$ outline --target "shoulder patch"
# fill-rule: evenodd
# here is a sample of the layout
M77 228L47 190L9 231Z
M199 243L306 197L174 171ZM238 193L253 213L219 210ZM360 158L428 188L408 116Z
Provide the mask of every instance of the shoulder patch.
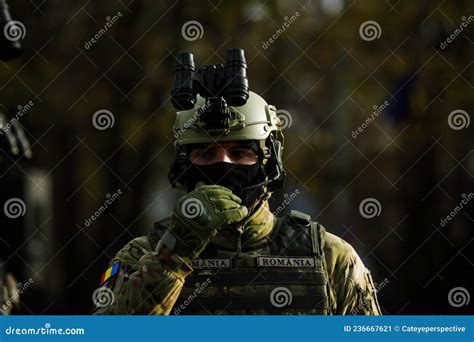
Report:
M101 286L109 280L117 275L120 267L120 263L121 262L117 261L104 272L101 278L100 282L100 286Z

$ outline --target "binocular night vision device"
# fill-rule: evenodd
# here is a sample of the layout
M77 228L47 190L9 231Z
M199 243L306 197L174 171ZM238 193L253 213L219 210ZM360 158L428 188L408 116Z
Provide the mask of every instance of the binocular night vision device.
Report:
M201 118L207 129L216 129L228 127L230 116L230 112L227 106L241 106L246 104L249 96L249 92L248 81L246 73L247 67L243 49L237 48L232 48L228 50L225 64L207 65L196 70L193 54L184 52L177 55L177 61L174 70L174 82L171 94L171 101L174 107L178 110L190 110L195 106L198 94L206 99L206 103L205 110L202 111Z

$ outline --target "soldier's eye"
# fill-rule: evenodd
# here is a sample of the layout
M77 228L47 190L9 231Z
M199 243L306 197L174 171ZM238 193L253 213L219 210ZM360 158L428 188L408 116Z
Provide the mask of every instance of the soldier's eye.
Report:
M238 148L231 150L231 154L232 158L240 160L244 159L247 160L253 160L257 158L257 156L253 150L244 148Z
M214 156L214 150L210 149L205 149L207 150L202 150L198 152L197 156L199 157L197 158L209 158Z

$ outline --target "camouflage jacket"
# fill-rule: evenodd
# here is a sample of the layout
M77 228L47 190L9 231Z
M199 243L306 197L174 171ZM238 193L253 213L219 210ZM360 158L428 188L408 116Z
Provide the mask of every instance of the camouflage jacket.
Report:
M175 257L155 252L157 228L166 228L166 220L160 221L151 235L135 238L118 252L101 281L101 285L94 293L94 302L97 306L95 314L154 314L158 315L181 314L334 314L381 315L371 275L351 245L316 224L285 224L285 220L274 217L266 204L247 220L241 243L243 250L236 252L235 242L225 236L218 236L192 265L177 262ZM303 231L307 226L308 236L320 235L318 244L320 249L312 243L307 252L302 251L306 238L293 238L306 235L294 233ZM286 246L272 255L268 246L273 235ZM293 211L291 216L304 221L310 219L307 215ZM290 245L287 241L297 241ZM263 267L257 270L256 264Z

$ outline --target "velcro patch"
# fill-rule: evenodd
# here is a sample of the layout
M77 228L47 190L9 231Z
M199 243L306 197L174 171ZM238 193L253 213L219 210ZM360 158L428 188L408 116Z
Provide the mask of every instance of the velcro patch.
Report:
M284 257L262 256L257 256L257 263L258 267L273 267L296 268L306 268L304 267L310 268L315 267L315 262L314 258L310 257Z
M213 258L211 259L197 259L192 261L192 268L195 269L207 269L226 268L230 268L231 264L230 259L222 258Z
M120 268L120 263L121 262L117 261L104 272L101 278L100 285L101 286L110 279L117 275Z

